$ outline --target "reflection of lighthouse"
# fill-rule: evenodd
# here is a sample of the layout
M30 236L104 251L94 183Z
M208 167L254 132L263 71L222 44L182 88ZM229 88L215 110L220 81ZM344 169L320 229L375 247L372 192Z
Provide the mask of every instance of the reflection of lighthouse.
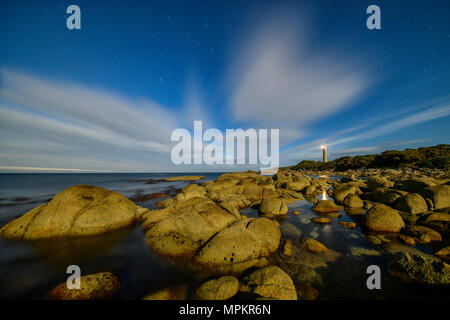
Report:
M327 148L325 144L324 144L322 145L321 146L321 147L323 151L323 163L326 163L327 161Z

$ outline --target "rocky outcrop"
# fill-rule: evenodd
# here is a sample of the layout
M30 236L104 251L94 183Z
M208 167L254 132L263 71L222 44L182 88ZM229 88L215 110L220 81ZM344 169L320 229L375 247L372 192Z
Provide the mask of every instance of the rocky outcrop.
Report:
M361 222L364 227L371 231L382 232L399 232L405 225L404 221L397 211L385 205L380 204L374 206L366 213Z
M65 281L50 291L49 295L51 299L60 300L103 300L112 297L120 288L120 281L118 277L109 272L104 272L100 273L92 274L80 277L80 288L69 289Z
M253 293L265 298L272 298L280 300L297 300L297 294L296 289L292 280L283 270L276 266L269 266L271 267L261 268L251 273L242 279L241 283L240 292L246 292Z
M87 185L77 185L68 188L60 192L50 201L33 209L22 216L12 221L0 229L1 236L5 238L29 240L56 237L72 237L96 235L128 226L134 224L136 217L136 205L121 194L103 188Z

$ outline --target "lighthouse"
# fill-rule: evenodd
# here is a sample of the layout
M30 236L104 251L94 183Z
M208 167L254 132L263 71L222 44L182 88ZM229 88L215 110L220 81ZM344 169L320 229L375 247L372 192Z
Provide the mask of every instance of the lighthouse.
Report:
M321 147L323 151L323 163L326 163L327 161L327 148L325 144L324 144L322 145L321 146Z

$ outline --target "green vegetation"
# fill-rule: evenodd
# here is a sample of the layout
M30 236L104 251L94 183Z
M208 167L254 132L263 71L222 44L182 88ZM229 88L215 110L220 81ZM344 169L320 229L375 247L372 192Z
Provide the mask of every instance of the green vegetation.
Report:
M404 167L425 168L431 168L448 169L450 161L450 145L444 144L431 147L424 147L416 149L406 149L402 151L396 150L389 150L379 154L351 156L346 156L324 163L320 161L303 160L295 166L289 167L291 169L300 170L304 169L309 170L328 170L343 171L351 169L378 168L400 168Z

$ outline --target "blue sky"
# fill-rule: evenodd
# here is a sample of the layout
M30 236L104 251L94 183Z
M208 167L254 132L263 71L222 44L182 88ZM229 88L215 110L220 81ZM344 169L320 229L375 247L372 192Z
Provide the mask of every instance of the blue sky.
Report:
M126 172L236 170L244 167L174 166L170 159L170 134L176 128L192 129L194 120L203 120L205 128L280 128L280 165L292 165L303 159L320 159L320 144L327 143L330 159L346 155L377 153L384 150L435 145L450 142L450 26L448 1L132 1L18 1L2 1L0 10L0 171L93 171ZM381 9L381 30L367 30L365 8L376 3ZM81 30L68 30L66 26L66 7L76 3L81 9Z

